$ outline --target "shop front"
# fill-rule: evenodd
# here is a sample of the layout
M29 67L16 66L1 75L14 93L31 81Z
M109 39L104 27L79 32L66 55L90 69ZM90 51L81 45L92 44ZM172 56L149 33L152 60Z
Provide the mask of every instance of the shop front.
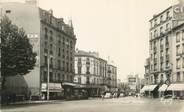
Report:
M172 96L173 98L184 99L184 83L180 83L176 84L170 84L167 90L167 91L171 91L172 92Z
M64 94L63 90L64 90L62 86L61 87L61 83L49 83L49 99L53 100L60 99L64 98ZM46 99L47 93L47 89L48 89L47 87L47 83L42 83L41 88L42 86L41 90L42 94L42 99Z
M168 85L166 84L162 84L164 85L160 86L159 90L158 88L159 93L159 97L162 97L168 94L168 91L166 91L168 87Z
M147 97L155 98L158 97L158 85L147 85L143 87L140 91L140 93Z
M74 87L77 85L75 83L65 82L64 83L63 81L62 86L64 90L64 98L68 100L69 100L73 99L74 93Z

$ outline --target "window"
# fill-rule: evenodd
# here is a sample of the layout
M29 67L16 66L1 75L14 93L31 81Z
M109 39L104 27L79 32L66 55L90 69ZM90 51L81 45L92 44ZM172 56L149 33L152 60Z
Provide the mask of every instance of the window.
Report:
M50 54L53 54L52 48L53 50L53 45L51 43L50 45Z
M180 42L180 32L177 32L176 35L176 42Z
M86 74L90 74L90 67L87 66L86 69Z
M160 19L160 23L164 22L163 21L163 16L161 14Z
M6 10L7 15L9 13L11 13L11 10Z
M47 73L48 72L44 71L43 76L43 81L46 82L47 82Z
M161 25L160 30L160 34L163 34L163 27Z
M168 60L166 63L166 67L168 68L169 66L170 68Z
M168 22L166 25L166 31L168 31L170 27Z
M62 61L58 60L58 69L62 68L61 67L61 62Z
M180 59L177 59L176 62L176 68L179 69L180 69Z
M88 58L86 58L86 64L89 65L90 65L90 59Z
M161 37L160 41L160 45L163 46L163 39Z
M150 35L150 41L153 37L153 36L151 32Z
M170 17L170 12L169 10L166 14L166 19L169 19Z
M50 58L50 66L53 67L53 58Z
M163 80L163 74L161 74L160 79L162 82Z
M153 26L153 22L151 20L150 25L152 29Z
M182 58L182 66L184 69L184 58Z
M44 42L46 49L48 44L46 40L45 43Z
M44 48L44 53L48 54L46 53L48 53L48 49L46 48Z
M61 62L63 63L62 66L62 70L65 70L65 61Z
M158 25L157 24L157 19L155 19L154 22L154 26Z
M52 82L53 82L53 74L54 73L50 72L49 77L49 81Z
M47 56L44 56L44 62L46 66L47 64Z
M79 66L78 67L78 74L81 74L81 68L83 67Z
M81 65L82 63L81 58L78 58L78 65Z
M86 79L86 84L90 84L90 82L89 75Z
M48 37L47 32L48 34L48 29L46 28L44 29L45 35L45 39L49 38Z
M73 76L70 76L70 82L73 82Z
M150 44L150 48L152 51L153 48L151 47L153 47L151 42Z
M161 62L161 63L160 67L162 72L163 69L163 62Z
M179 55L180 53L180 45L177 45L176 48L176 55Z
M81 84L81 77L78 77L78 83Z
M180 72L177 72L176 81L179 82L180 80Z
M67 72L69 72L69 65L67 61L66 65L67 69Z
M54 32L50 31L50 41L53 41L53 33Z
M184 40L184 31L182 31L182 40Z
M59 47L58 52L58 56L62 55L61 54L61 49Z
M157 37L157 30L155 30L154 33L154 37Z

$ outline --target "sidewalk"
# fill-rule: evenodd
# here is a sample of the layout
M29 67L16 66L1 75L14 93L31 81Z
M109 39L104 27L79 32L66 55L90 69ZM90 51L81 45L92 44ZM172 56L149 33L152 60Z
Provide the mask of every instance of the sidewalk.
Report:
M10 106L24 105L35 104L44 104L57 102L68 101L75 101L73 100L69 100L63 99L61 100L44 100L30 101L32 100L26 101L22 101L10 103L7 105L2 105L3 107ZM84 100L91 100L100 99L98 98L91 98L91 97L87 99ZM81 100L83 100L82 98Z
M65 101L63 100L47 100L49 101L45 100L34 101L28 100L30 101L23 101L10 103L7 105L1 105L1 107L5 108L3 107L7 108L5 107L18 106L28 105L41 104L46 104L55 102L60 101Z

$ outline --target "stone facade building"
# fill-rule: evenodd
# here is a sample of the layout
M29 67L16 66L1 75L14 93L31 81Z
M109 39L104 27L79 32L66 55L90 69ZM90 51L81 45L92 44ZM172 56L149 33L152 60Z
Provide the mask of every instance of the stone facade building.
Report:
M184 89L178 85L178 87L177 86L177 85L171 89L169 89L171 85L178 83L182 83L184 82L183 65L184 61L183 56L184 47L183 43L184 33L183 26L184 21L184 17L182 16L182 12L181 12L177 10L183 7L181 4L177 4L170 7L158 14L153 16L153 18L149 21L150 23L150 28L149 33L150 31L149 42L149 57L146 62L145 69L145 80L147 85L151 85L147 88L152 96L158 96L157 93L159 92L165 93L167 92L163 92L167 90L174 95L175 88L180 88L181 89L176 91L183 91ZM184 94L179 94L182 95Z
M90 96L96 96L100 95L100 90L101 92L102 85L104 82L104 77L106 77L106 71L107 61L100 58L99 57L98 53L94 52L87 52L79 50L76 50L75 57L75 73L74 82L84 85L87 89Z
M19 27L22 27L25 31L30 42L33 46L33 51L37 53L37 60L36 65L32 71L24 77L28 85L31 92L31 97L41 97L41 96L45 97L48 89L47 86L47 78L49 72L49 83L50 97L57 97L61 96L63 88L61 84L68 83L72 83L74 75L74 58L76 39L74 32L73 26L71 21L67 25L63 20L63 18L58 18L54 17L52 10L47 11L42 9L38 7L32 2L28 2L24 3L1 3L3 14L9 17L13 24L15 24ZM49 61L49 66L48 64Z
M75 59L75 73L74 82L79 84L83 85L83 87L87 89L90 96L98 96L102 93L101 92L109 90L112 88L116 88L117 86L117 74L116 67L112 65L108 65L107 61L99 57L99 54L95 52L87 52L79 50L76 50Z

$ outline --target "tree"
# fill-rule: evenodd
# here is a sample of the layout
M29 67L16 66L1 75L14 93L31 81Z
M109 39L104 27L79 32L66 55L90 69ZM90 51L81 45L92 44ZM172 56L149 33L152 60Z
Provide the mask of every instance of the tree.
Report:
M6 16L4 16L0 24L1 28L1 74L3 79L2 82L2 89L3 89L5 81L5 78L9 76L24 75L28 73L34 68L36 61L36 53L33 52L32 46L29 42L29 40L23 29L24 28L19 28L15 25L13 25L10 19Z

